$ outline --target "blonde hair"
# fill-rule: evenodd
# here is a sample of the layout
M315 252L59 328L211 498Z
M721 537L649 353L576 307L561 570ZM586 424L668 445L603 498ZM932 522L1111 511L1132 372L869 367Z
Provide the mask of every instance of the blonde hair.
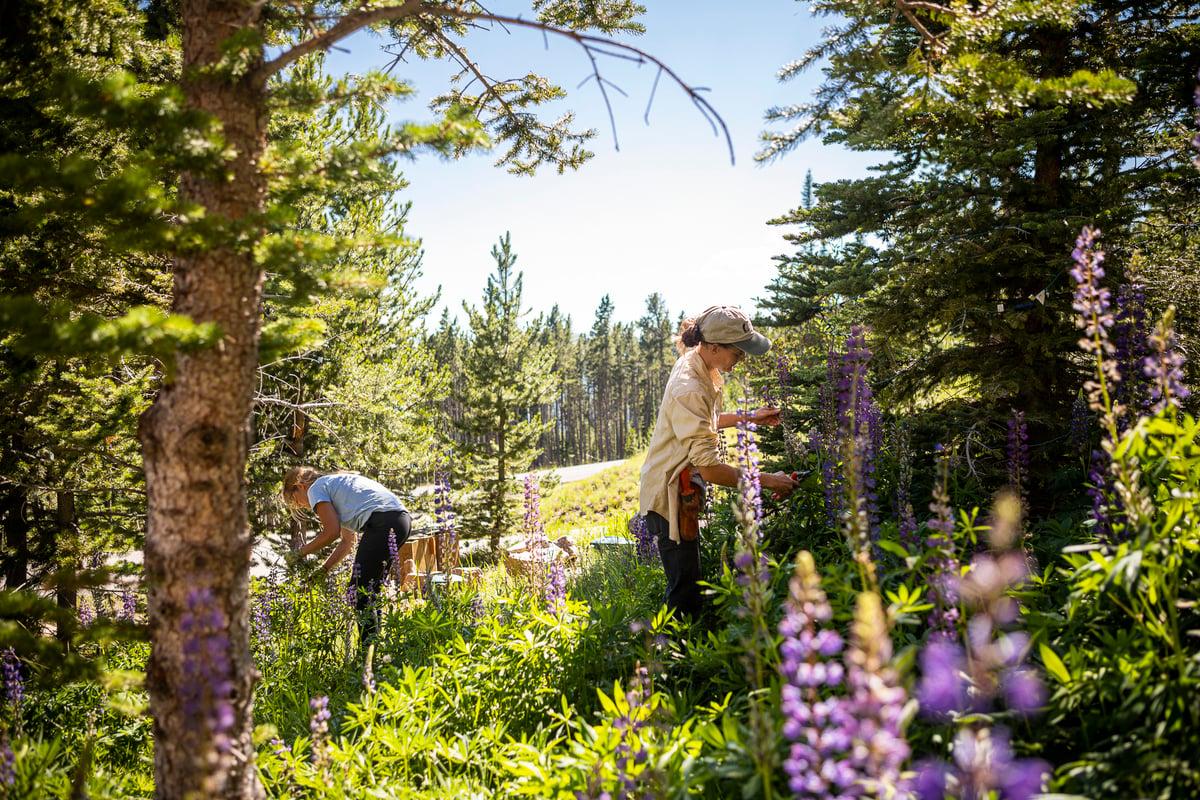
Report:
M309 485L318 478L328 474L309 466L299 466L291 469L284 475L281 493L284 503L293 506L297 505L292 499L295 488L303 484Z

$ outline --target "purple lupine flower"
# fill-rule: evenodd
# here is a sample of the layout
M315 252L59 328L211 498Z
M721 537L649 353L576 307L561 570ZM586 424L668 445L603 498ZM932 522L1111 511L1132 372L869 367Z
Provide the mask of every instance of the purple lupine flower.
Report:
M734 560L738 570L737 582L743 587L742 605L737 613L744 616L748 615L758 623L766 612L766 595L769 589L770 577L766 555L762 552L759 531L762 517L761 474L755 432L757 427L746 413L739 412L737 426L737 461L739 469L738 502L735 512L741 531Z
M949 503L949 453L939 445L937 449L938 456L932 502L929 507L935 516L926 522L928 536L925 543L931 554L927 561L932 570L928 580L933 607L928 622L931 629L930 638L954 642L958 640L958 624L960 615L958 607L958 588L960 568L954 542L954 512Z
M79 623L81 627L86 628L90 626L95 622L96 616L96 612L94 604L88 596L84 595L79 597L77 607Z
M539 480L534 473L528 473L524 480L525 493L524 498L524 529L526 536L526 545L531 551L538 550L546 547L547 543L540 515L540 487Z
M351 569L350 577L342 591L342 600L346 608L355 611L357 607L357 601L359 589L359 583L361 579L361 564L356 560Z
M1008 549L1015 541L1021 515L1016 498L999 499L989 538L997 552L977 555L961 583L962 600L974 611L967 625L968 649L951 642L929 641L921 655L922 674L916 692L923 713L941 719L953 714L986 712L996 700L1002 700L1008 709L1023 716L1037 712L1045 703L1045 691L1035 671L1023 664L1031 642L1024 632L1006 630L1018 619L1019 609L1009 590L1028 579L1028 564L1022 552ZM1025 800L1041 790L1051 766L1039 760L1014 760L1006 729L975 722L959 730L952 747L952 763L933 758L919 763L914 787L919 798L942 798L948 793L958 797L987 797L995 790L1004 799Z
M388 573L384 578L385 584L388 576L390 576L394 583L398 585L400 578L401 562L398 544L396 534L394 529L390 529L388 536L389 564Z
M289 789L288 797L292 795L291 791L294 786L294 773L290 761L287 757L291 755L292 751L291 747L279 737L277 736L271 739L269 743L272 749L272 754L279 759L283 760L282 775Z
M923 712L937 719L946 717L967 707L967 683L964 677L966 666L965 650L956 642L932 638L920 654L921 676L916 687L916 696Z
M1177 339L1174 328L1175 307L1171 305L1167 310L1149 339L1150 354L1143 359L1143 374L1151 380L1150 396L1154 403L1151 409L1153 413L1159 413L1169 406L1178 407L1181 401L1189 396L1190 391L1183 382L1183 370L1184 358L1177 348Z
M866 332L862 326L853 326L846 340L838 376L838 432L843 473L844 492L842 505L843 527L851 550L857 554L865 553L878 537L878 500L876 490L876 456L879 439L878 412L874 405L871 389L866 379L867 367L872 355L866 344Z
M1194 102L1197 107L1195 120L1198 127L1200 127L1200 86L1194 91ZM1193 149L1200 150L1200 131L1192 137L1191 144ZM1200 154L1193 158L1193 165L1200 169ZM1200 81L1200 71L1197 74L1197 80Z
M183 714L202 722L219 754L228 754L231 747L230 733L235 721L232 699L234 690L227 619L211 588L206 586L191 589L188 594L185 609L180 618L180 630L183 636L182 680L178 686Z
M1045 686L1033 668L1019 668L1007 670L1004 675L1000 687L1006 706L1022 716L1032 716L1044 708L1047 699Z
M107 559L107 553L103 550L97 549L89 554L87 558L87 569L92 570L99 570L104 566Z
M785 404L790 397L790 365L788 357L784 354L778 354L776 361L776 374L780 395L781 404Z
M784 680L781 690L781 709L784 719L782 731L791 744L784 766L790 788L795 798L826 798L844 795L853 796L850 791L857 777L850 766L854 722L844 697L823 695L823 690L843 687L844 667L834 658L842 651L842 639L834 630L824 627L832 617L832 611L820 586L820 580L811 553L803 550L798 556L779 630L782 640L778 670Z
M635 545L635 556L638 563L650 565L659 563L659 556L657 538L650 533L645 517L639 514L633 518L631 526L633 530Z
M437 532L439 552L444 553L443 572L452 573L458 567L459 555L457 534L451 494L450 475L449 470L441 470L436 473L434 491L435 523Z
M311 716L310 721L310 730L314 764L320 769L324 767L328 759L327 741L329 729L328 723L331 717L328 696L321 695L310 699Z
M1099 283L1106 273L1102 266L1106 254L1093 248L1100 231L1084 226L1071 255L1076 265L1069 271L1077 284L1072 307L1081 315L1076 320L1077 327L1083 328L1085 335L1079 341L1079 347L1097 359L1097 380L1088 380L1085 384L1090 408L1103 416L1102 425L1107 429L1116 429L1109 395L1121 379L1115 357L1115 348L1109 337L1109 330L1114 324L1110 292Z
M16 780L15 763L15 756L7 732L4 728L0 728L0 786L6 790L14 785Z
M618 798L659 798L663 796L665 777L658 768L650 764L650 753L642 731L648 726L652 691L652 682L646 667L638 662L625 694L627 710L618 715L612 722L612 727L620 733L620 739L614 753L614 770L618 778Z
M4 706L15 725L19 726L24 695L24 682L21 672L20 660L15 651L12 647L7 647L3 655L3 672L5 699Z
M761 478L759 451L755 434L758 427L744 410L739 410L736 428L738 460L740 469L739 490L740 520L744 526L753 525L756 531L762 519Z
M924 760L917 765L918 776L914 783L917 796L922 800L941 800L948 794L963 798L986 798L996 791L1002 800L1027 800L1040 792L1052 770L1047 762L1035 759L1014 759L1007 730L1000 728L984 728L965 728L959 731L952 746L953 765L939 759Z
M546 565L546 579L544 589L544 600L547 608L556 614L562 609L566 596L566 573L562 564L556 562Z
M133 622L136 614L137 602L136 594L131 588L125 588L122 592L122 603L121 608L117 614L117 620Z
M755 434L757 427L743 407L737 415L737 464L739 468L738 499L735 515L741 531L734 559L737 570L737 582L742 589L737 615L748 619L750 624L744 639L742 658L751 689L761 688L767 680L767 653L774 650L773 637L767 622L771 584L768 558L762 549L760 533L762 512L760 457ZM756 692L749 708L749 720L751 736L751 755L761 774L766 775L773 757L774 743L773 717L767 710L760 695Z
M486 605L479 594L475 594L468 603L468 607L472 617L476 621L481 620L486 612Z
M524 523L526 535L526 546L531 556L531 577L540 591L541 598L548 608L554 611L560 610L565 597L566 576L563 566L559 563L550 561L549 557L553 550L545 535L540 512L540 484L536 475L530 473L525 476L525 510Z
M903 712L907 697L891 664L892 646L885 612L878 594L868 591L859 594L849 646L845 653L847 686L849 690L848 708L855 720L855 730L852 764L868 794L876 797L893 796L895 791L905 791L906 787L901 777L901 766L909 757L910 747L902 732Z
M271 638L270 616L269 599L263 594L256 597L252 603L251 618L251 628L250 628L252 644L256 649L261 648L270 642Z

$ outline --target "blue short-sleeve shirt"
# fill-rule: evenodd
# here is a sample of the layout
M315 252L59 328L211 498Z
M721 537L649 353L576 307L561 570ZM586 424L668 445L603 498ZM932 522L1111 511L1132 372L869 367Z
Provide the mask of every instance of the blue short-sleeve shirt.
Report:
M339 473L316 478L308 490L308 496L311 507L315 509L319 502L329 502L337 513L342 527L361 533L370 515L378 511L406 510L400 499L382 484L360 475L351 473Z

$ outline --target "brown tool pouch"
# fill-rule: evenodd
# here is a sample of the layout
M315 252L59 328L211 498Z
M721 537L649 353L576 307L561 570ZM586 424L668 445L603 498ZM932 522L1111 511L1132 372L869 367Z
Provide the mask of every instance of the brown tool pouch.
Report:
M698 538L700 517L705 509L707 491L705 482L698 472L693 472L690 467L685 467L680 476L680 493L678 527L681 541L693 541Z

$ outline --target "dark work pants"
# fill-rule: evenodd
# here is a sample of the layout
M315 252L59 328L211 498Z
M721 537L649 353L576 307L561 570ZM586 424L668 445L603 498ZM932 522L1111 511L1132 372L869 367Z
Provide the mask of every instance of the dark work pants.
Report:
M669 524L666 518L652 511L646 514L647 529L656 539L666 578L665 605L679 617L689 619L696 619L702 610L703 598L698 582L702 579L699 540L675 542L669 537Z
M360 646L364 649L376 637L380 624L379 602L383 586L391 568L391 549L389 545L389 535L394 531L396 549L405 543L411 532L411 517L407 511L375 511L367 521L358 544L352 580L355 598L355 607L359 622Z

